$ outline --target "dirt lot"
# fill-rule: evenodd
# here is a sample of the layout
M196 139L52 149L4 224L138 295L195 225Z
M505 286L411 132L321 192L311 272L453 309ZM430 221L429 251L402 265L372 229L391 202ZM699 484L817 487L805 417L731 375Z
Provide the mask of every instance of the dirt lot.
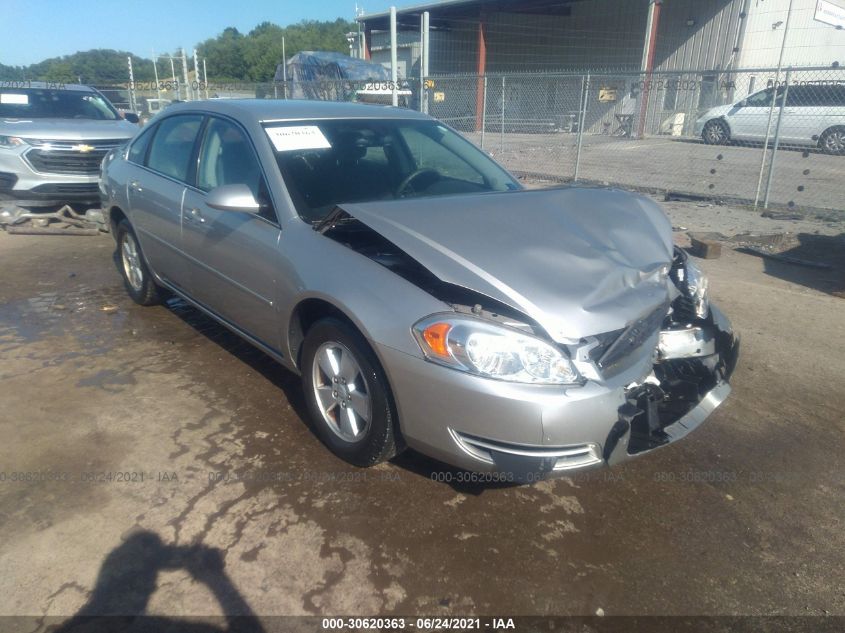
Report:
M474 486L435 481L443 466L413 453L370 471L357 471L334 458L306 428L297 378L182 303L140 309L127 298L113 263L111 237L31 237L0 234L0 472L0 615L19 615L14 627L33 632L74 613L150 613L171 615L262 614L596 614L732 614L845 615L842 453L845 421L845 301L831 293L845 288L845 266L824 270L803 268L726 250L720 259L700 261L711 277L712 293L744 338L732 396L703 426L683 442L618 468L582 477L521 487ZM673 223L695 230L726 228L713 214L725 212L742 228L760 220L744 211L670 204ZM842 250L841 225L807 222L786 227Z

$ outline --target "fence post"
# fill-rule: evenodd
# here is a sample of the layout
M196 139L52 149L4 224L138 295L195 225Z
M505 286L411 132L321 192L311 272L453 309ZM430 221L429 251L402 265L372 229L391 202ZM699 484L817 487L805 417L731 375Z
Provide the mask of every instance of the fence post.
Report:
M777 91L780 80L780 73L781 69L779 65L777 69L774 82L772 88L772 100L769 112L765 138L763 146L762 156L754 204L755 209L759 206L759 201L762 188L764 172L766 163L773 118L777 96Z
M506 82L504 74L501 79L501 117L500 140L500 155L503 154L504 139L505 117L505 109L506 105L505 94Z
M769 204L769 198L772 182L777 153L779 145L781 125L786 101L788 96L792 69L791 67L786 70L784 93L781 102L775 132L775 136L771 161L770 161L765 193L764 198L764 209L767 209Z
M482 112L481 127L481 149L484 150L485 140L486 116L487 91L488 83L488 77L485 75L483 79Z
M576 156L573 181L577 182L579 178L581 152L583 135L590 84L590 72L587 75L582 77L582 85L581 98L579 106L579 111L578 134Z

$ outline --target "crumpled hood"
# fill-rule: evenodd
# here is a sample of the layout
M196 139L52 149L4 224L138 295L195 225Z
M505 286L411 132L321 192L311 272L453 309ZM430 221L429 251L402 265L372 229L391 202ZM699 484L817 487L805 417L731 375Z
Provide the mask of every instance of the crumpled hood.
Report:
M375 230L444 281L469 288L503 302L535 319L555 341L564 342L623 328L669 299L668 273L673 251L671 224L659 206L647 198L618 190L571 187L558 189L438 197L340 205L346 212Z
M0 120L0 134L37 139L66 140L82 141L89 140L120 139L130 139L141 129L136 125L124 120L102 120L55 118L10 119L5 118Z

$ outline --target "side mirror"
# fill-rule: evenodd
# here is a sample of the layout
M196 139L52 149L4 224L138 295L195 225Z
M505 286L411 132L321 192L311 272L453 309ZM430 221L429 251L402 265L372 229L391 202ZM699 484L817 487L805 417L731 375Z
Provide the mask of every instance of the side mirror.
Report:
M743 100L737 103L736 106L736 107L740 108L747 107L747 100L743 99Z
M137 113L131 112L123 112L122 115L125 120L131 123L138 124L140 119Z
M250 188L244 184L232 184L230 185L224 185L214 188L207 194L206 201L207 206L222 211L227 211L251 213L255 214L260 211L260 204L255 198Z

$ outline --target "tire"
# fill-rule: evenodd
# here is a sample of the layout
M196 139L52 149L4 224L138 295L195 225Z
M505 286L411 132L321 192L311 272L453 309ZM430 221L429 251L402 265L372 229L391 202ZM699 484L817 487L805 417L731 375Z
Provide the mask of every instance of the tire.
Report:
M723 121L716 119L706 122L702 132L702 138L705 143L711 145L717 145L726 144L730 138L730 133L728 127Z
M303 387L308 410L314 430L323 443L338 457L356 466L367 467L386 461L398 453L398 425L392 395L381 365L364 337L348 323L335 318L326 318L315 323L308 331L303 344L301 368Z
M821 136L819 140L819 147L825 154L834 155L845 155L845 127L840 126L828 129Z
M160 303L163 297L161 290L155 282L141 251L139 243L130 223L125 218L117 224L116 241L117 245L116 258L127 292L134 302L143 306L148 306Z

